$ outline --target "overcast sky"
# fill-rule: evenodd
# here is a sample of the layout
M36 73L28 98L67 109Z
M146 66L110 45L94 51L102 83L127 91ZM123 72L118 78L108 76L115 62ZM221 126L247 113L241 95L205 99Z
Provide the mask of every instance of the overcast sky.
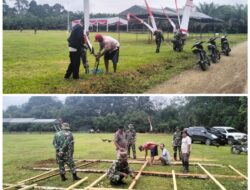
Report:
M92 13L119 13L124 10L134 5L145 5L143 0L90 0L90 8ZM39 4L43 4L47 3L51 5L56 4L54 3L59 3L65 6L66 10L68 8L73 11L82 11L83 9L83 0L36 0ZM201 2L201 3L205 2L209 3L213 2L217 4L229 4L233 5L238 3L239 4L247 4L247 0L222 0L224 1L216 0L218 1L212 0L194 0L194 4L197 5ZM174 2L174 0L147 0L149 5L152 7L156 8L160 8L161 6L166 7L175 7ZM186 0L178 0L179 7L183 7L185 4ZM8 3L12 3L13 5L13 0L7 0Z
M21 95L17 96L4 96L3 99L3 110L5 110L10 106L14 105L18 106L28 102L28 101L31 96L24 96ZM163 103L163 105L161 106L168 105L173 98L173 97L170 96L170 97L152 96L151 99L153 101L158 105ZM56 97L64 103L65 100L67 96L53 96Z

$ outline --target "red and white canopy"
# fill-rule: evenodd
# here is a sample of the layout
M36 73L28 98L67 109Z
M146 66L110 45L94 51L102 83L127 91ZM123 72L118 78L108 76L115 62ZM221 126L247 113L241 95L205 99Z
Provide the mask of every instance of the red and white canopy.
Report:
M117 17L113 17L111 18L93 18L89 20L90 23L89 24L90 26L103 25L128 25L128 21L124 19ZM72 22L72 26L73 28L76 24L80 24L80 20L73 20Z

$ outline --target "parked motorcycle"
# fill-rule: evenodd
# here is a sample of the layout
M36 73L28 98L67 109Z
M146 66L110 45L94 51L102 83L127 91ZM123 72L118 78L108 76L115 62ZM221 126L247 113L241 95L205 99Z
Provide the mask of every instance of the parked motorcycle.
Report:
M172 40L173 46L173 50L179 52L181 52L183 49L184 43L182 39L175 38Z
M208 42L206 43L208 43L208 47L209 57L210 57L212 62L215 63L216 63L220 60L221 56L219 50L217 48L216 41L217 37L213 38L210 38Z
M243 152L247 154L248 152L248 146L247 139L243 139L239 140L236 140L234 141L232 146L231 149L231 153L234 154L241 154L241 152Z
M197 64L199 64L202 70L205 71L207 70L208 66L210 66L210 61L207 55L206 56L206 51L204 50L203 45L204 41L198 41L200 42L196 42L193 46L192 48L193 50L192 52L197 56L198 62Z
M231 51L227 37L227 35L223 36L221 38L221 46L222 52L224 55L229 56L229 54Z

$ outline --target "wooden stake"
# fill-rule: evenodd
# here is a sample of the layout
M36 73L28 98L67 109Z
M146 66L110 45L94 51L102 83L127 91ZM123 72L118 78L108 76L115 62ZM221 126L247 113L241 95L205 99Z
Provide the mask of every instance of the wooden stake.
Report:
M232 166L230 164L229 167L230 168L238 174L247 180L248 180L247 176L244 175Z
M85 190L89 190L89 188L93 187L97 184L104 178L107 176L107 173L106 173L101 176L87 187L83 189Z
M172 172L173 178L174 190L177 190L177 185L176 180L175 171L173 169Z
M215 177L211 174L199 163L198 164L198 165L210 178L211 179L219 186L221 190L226 190L226 189Z
M27 190L35 188L37 185L38 184L34 184L32 185L31 185L24 187L18 190Z
M139 180L139 179L141 175L143 170L144 170L148 163L148 159L141 168L137 174L135 178L135 180L134 178L130 185L128 189L130 190L133 189L136 184L137 180Z
M80 185L88 179L88 177L86 177L84 178L72 185L65 189L66 190L71 190L76 187Z

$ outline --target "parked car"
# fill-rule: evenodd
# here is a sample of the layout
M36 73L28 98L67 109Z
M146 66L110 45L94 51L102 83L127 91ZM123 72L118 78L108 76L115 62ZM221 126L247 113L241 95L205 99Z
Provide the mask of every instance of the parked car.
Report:
M217 145L224 144L225 139L224 141L222 138L222 137L224 138L226 137L220 134L219 136L212 134L216 132L214 130L213 133L206 128L202 126L194 126L196 127L191 127L187 128L187 132L190 137L191 137L192 141L192 142L197 141L202 142L200 143L205 143L207 145Z
M242 133L238 131L234 128L225 126L214 126L213 128L218 130L222 133L226 135L227 141L229 145L232 145L235 140L239 140L247 137L247 134L243 133Z
M226 135L221 132L217 129L213 128L206 128L208 132L213 134L217 136L218 137L218 141L220 145L223 145L227 144L227 140Z

